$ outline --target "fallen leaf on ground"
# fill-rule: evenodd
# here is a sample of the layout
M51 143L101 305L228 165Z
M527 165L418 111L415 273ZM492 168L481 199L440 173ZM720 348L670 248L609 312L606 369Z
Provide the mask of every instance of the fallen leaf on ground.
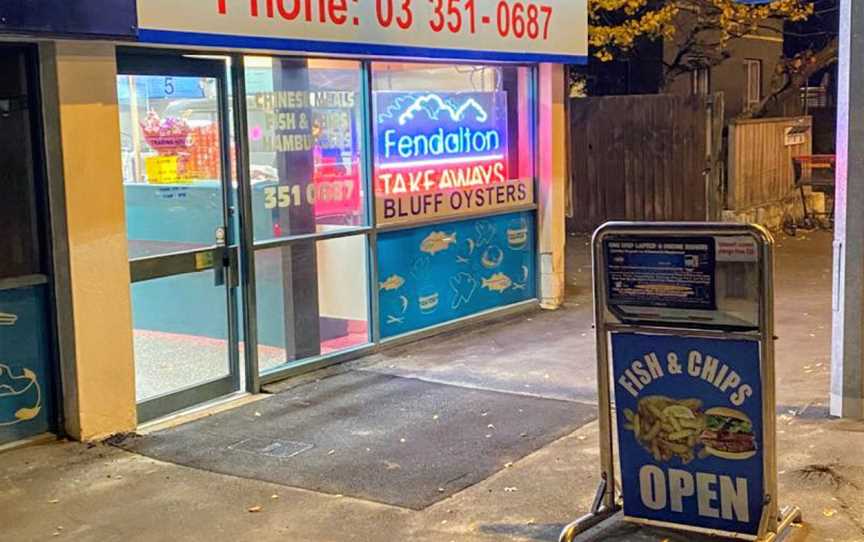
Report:
M836 515L837 511L834 509L831 509L827 508L823 510L823 515L826 517L830 518Z

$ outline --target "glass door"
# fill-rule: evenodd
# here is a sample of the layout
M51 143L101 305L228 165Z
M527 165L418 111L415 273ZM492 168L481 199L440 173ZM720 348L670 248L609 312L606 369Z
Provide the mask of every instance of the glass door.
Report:
M226 60L122 53L118 59L118 90L122 146L123 174L131 279L138 414L142 422L240 390L237 289L238 285L238 248L236 244L230 132Z

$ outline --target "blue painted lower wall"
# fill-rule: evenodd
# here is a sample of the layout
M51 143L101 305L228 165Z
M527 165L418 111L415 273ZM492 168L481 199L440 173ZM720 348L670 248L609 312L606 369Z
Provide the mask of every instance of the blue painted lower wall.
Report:
M56 377L51 352L48 322L48 297L47 286L39 286L6 290L0 290L0 444L33 436L54 430Z

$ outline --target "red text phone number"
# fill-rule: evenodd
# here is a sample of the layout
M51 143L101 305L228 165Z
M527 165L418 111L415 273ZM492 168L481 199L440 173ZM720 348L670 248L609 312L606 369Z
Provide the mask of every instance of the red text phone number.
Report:
M548 40L550 24L553 14L553 6L526 1L514 1L502 0L497 3L495 18L487 15L478 16L475 0L427 0L432 6L432 18L428 22L430 29L437 33L448 31L455 34L465 31L474 34L481 25L485 26L494 24L500 37L514 37L519 39ZM395 25L404 30L410 30L416 22L413 6L414 0L376 0L376 13L379 24L386 29Z
M494 15L478 13L477 4L481 2L493 4L495 0L369 0L375 2L375 17L380 28L410 31L425 23L435 33L463 33L476 34L481 27L493 27L500 37L533 40L548 40L554 7L531 0L499 0L495 6ZM353 4L348 0L249 0L247 9L251 17L279 18L288 21L301 21L341 26L348 25L361 26L361 18L352 14ZM220 15L229 15L229 0L216 0L216 8ZM429 3L420 10L420 5L425 2ZM425 11L425 16L418 15L420 11Z

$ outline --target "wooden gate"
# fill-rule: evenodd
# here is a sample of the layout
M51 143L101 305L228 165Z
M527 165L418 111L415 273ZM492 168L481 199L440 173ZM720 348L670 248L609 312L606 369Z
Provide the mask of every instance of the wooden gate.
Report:
M795 175L793 169L793 157L812 154L813 140L812 117L791 117L744 120L733 121L729 127L729 154L726 206L729 210L742 211L779 202L795 193Z
M715 134L718 124L711 121L711 107L705 97L682 97L670 95L645 95L578 99L570 101L570 171L572 188L568 226L570 232L589 232L608 220L687 221L703 221L720 215L715 201L719 203L719 182L712 182L709 141L720 141L720 134ZM715 104L723 104L721 98L713 100Z

